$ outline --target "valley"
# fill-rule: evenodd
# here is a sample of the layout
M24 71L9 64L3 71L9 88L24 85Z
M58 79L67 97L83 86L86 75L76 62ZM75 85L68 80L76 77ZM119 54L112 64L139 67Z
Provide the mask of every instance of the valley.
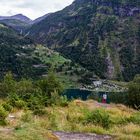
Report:
M50 12L33 20L22 14L16 14L12 16L0 16L0 140L140 140L140 4L139 0L74 0L72 3L63 9L56 12Z

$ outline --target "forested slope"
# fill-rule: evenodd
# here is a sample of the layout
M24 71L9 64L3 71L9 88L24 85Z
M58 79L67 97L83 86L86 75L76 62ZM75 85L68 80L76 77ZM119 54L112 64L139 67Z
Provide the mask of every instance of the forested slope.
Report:
M140 73L140 56L139 58L140 50L140 4L139 0L129 1L131 0L75 0L72 4L61 11L54 13L50 15L45 19L38 23L33 25L30 30L30 36L36 41L43 44L52 49L54 49L60 52L67 57L79 63L90 70L95 72L99 76L102 78L107 78L120 80L124 80L128 81L133 79L134 75Z

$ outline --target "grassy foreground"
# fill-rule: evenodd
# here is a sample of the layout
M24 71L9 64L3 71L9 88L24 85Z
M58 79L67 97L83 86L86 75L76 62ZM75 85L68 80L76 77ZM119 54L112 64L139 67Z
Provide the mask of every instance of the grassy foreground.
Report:
M122 105L117 105L113 104L105 106L96 102L92 100L86 101L75 100L75 101L70 102L68 106L66 107L61 107L57 106L49 107L46 108L46 114L42 116L36 116L31 113L33 112L14 109L10 115L15 117L15 119L7 117L7 126L0 127L0 140L47 140L45 139L52 140L57 140L58 138L52 134L52 131L59 131L78 132L104 134L108 134L113 136L113 139L122 140L139 140L140 138L140 112L134 110L126 107ZM11 128L9 129L7 131L7 128Z

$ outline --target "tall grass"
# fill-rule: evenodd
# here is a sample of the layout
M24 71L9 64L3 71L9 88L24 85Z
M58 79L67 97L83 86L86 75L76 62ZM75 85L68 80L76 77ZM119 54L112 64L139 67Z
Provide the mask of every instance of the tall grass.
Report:
M131 109L127 108L123 106L115 106L115 105L111 108L106 108L106 109L101 107L97 108L96 107L93 109L89 107L89 103L82 102L78 104L72 101L65 107L55 105L50 107L45 108L47 114L46 114L42 116L37 116L35 115L31 112L23 112L23 114L18 119L20 120L17 125L19 127L13 133L9 134L9 136L6 140L12 140L13 137L15 140L19 139L24 140L28 139L29 140L44 140L48 138L48 137L52 137L56 140L58 139L52 135L51 131L58 131L79 132L89 133L104 134L111 134L114 139L123 140L128 139L136 140L140 138L140 128L139 123L140 113ZM0 137L2 137L2 134L0 134Z

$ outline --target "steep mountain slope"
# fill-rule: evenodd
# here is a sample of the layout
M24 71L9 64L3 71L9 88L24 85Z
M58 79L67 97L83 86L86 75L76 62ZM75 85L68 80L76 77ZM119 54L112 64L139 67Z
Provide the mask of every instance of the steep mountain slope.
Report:
M41 21L43 20L51 14L52 13L47 13L49 14L45 14L45 15L40 17L36 19L29 23L32 24L36 24Z
M4 20L0 20L0 23L3 24L4 24L11 27L22 34L27 28L29 28L30 25L28 23L15 19L2 19Z
M67 88L70 87L78 87L78 86L83 75L88 74L89 72L81 66L74 63L60 55L59 53L49 49L41 45L36 44L30 39L26 37L19 35L16 31L9 27L4 25L0 24L0 74L0 80L7 72L11 71L17 78L23 78L21 77L28 78L26 77L37 79L41 77L46 77L48 73L48 71L53 65L53 67L56 72L57 77L62 81Z
M3 17L5 16L0 16L0 23L4 24L13 28L22 34L22 32L23 34L25 30L30 27L30 25L32 21L32 20L25 16L21 14L16 14L18 15Z
M72 4L61 11L52 14L42 21L37 24L33 25L30 30L30 35L34 40L60 52L64 55L94 72L101 77L106 77L106 78L122 80L123 79L127 81L132 80L135 74L140 73L140 17L140 0L129 1L131 0L75 0Z
M42 74L45 70L44 69L33 67L36 65L40 64L41 62L40 60L33 57L32 58L32 53L33 53L35 49L35 45L34 44L30 39L26 38L23 37L19 35L12 29L8 27L1 24L0 25L0 64L0 79L6 72L10 71L16 76L21 78L22 77L26 77L35 78Z

